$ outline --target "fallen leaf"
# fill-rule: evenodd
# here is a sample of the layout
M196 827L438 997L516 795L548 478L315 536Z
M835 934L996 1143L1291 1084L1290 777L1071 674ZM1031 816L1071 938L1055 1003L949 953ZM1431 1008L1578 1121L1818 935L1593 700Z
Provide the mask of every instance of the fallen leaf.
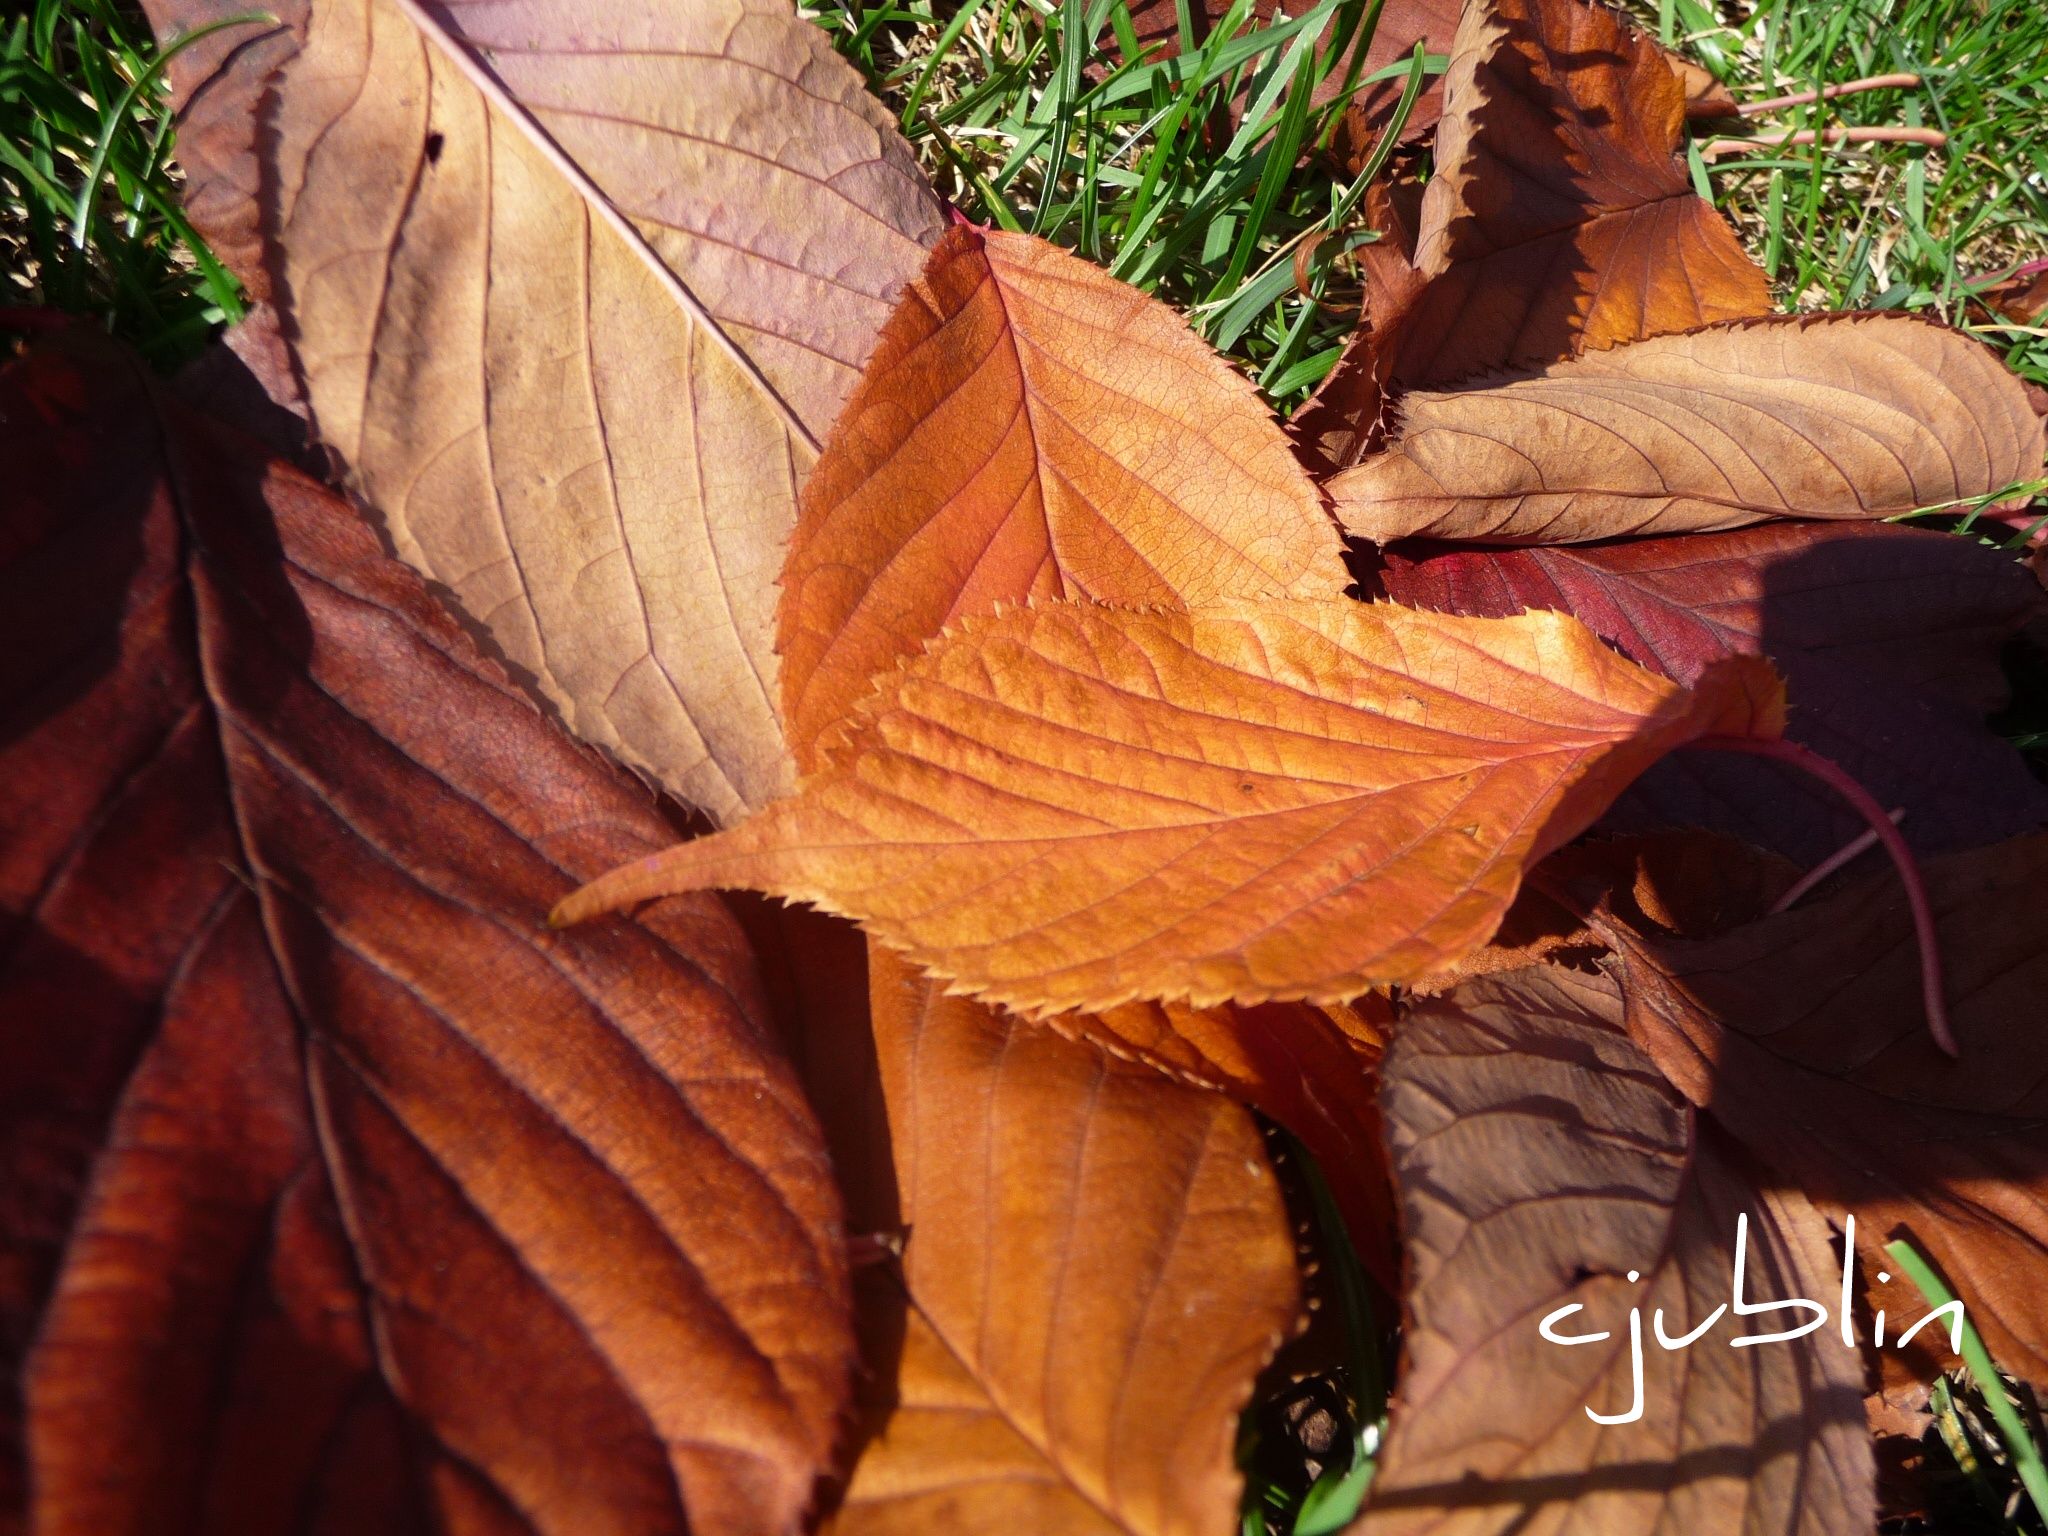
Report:
M819 29L781 0L436 4L433 0L333 0L314 11L303 48L265 85L236 71L245 102L273 90L262 192L278 299L314 427L379 516L395 551L425 574L570 728L718 817L731 817L785 787L788 769L776 716L771 616L774 580L803 474L897 296L940 231L940 210L889 118Z
M854 1496L828 1530L924 1531L944 1512L947 1529L1073 1532L1211 1529L1236 1501L1225 1438L1263 1357L1292 1321L1296 1292L1288 1224L1250 1120L1196 1082L1196 1038L1222 1062L1306 1061L1327 1070L1331 1058L1274 1030L1245 1045L1218 1020L1204 1033L1184 1036L1174 1024L1141 1041L1143 1009L1117 1010L1113 1023L1066 1015L1049 1029L939 993L887 950L874 949L871 1028L869 944L848 921L742 896L734 904L759 949L793 1057L822 1121L847 1208L864 1353L859 1426L846 1452ZM1103 1392L1101 1370L1122 1362L1130 1371L1121 1402ZM1187 1306L1194 1310L1170 1367L1158 1351ZM1075 1170L1081 1157L1101 1168L1060 1190L1046 1170ZM1375 1038L1372 1023L1333 1009L1328 1024ZM1327 1097L1348 1108L1357 1101L1339 1083ZM1074 1377L1061 1367L1071 1360L1101 1361ZM1197 1273L1196 1260L1213 1252L1220 1268ZM1384 1189L1384 1153L1368 1153ZM1077 1026L1116 1032L1081 1040ZM1362 1082L1367 1055L1347 1063Z
M487 1529L538 1533L795 1532L832 1450L854 1351L837 1194L816 1125L768 1029L747 944L720 904L694 900L566 936L542 927L546 907L579 880L673 834L635 785L553 730L335 495L164 399L138 370L77 343L53 344L0 374L0 445L14 501L0 545L0 620L7 628L0 897L9 936L0 1049L0 1349L10 1387L0 1442L23 1448L37 1532Z
M1691 943L1651 937L1610 919L1605 925L1628 1002L1628 1028L1673 1082L1767 1164L1796 1180L1824 1210L1855 1214L1868 1271L1886 1265L1878 1246L1903 1231L1952 1283L2003 1369L2048 1385L2048 1300L2041 1284L2041 1256L2048 1233L2048 1100L2038 1063L2048 981L2048 837L2038 835L1931 862L1925 869L1947 975L1946 997L1961 1059L1951 1061L1928 1040L1916 983L1918 959L1901 887L1891 872L1720 937Z
M957 618L1028 598L1087 598L1118 605L1179 607L1227 597L1341 597L1348 583L1336 530L1270 414L1246 380L1215 355L1175 312L1076 257L1028 236L959 228L948 234L886 328L874 359L806 485L782 583L779 623L784 718L800 768L814 766L818 741L896 664Z
M1525 887L1504 915L1498 929L1484 945L1439 970L1408 983L1403 991L1408 997L1434 995L1482 976L1523 969L1540 961L1568 958L1573 952L1593 953L1603 947L1581 918L1538 889Z
M1354 42L1316 85L1311 102L1319 107L1336 98L1348 77L1359 80L1332 147L1347 173L1355 176L1394 113L1405 82L1400 77L1372 81L1374 75L1404 66L1420 42L1428 54L1443 55L1452 47L1460 22L1461 0L1384 0L1362 56ZM1157 60L1180 55L1180 0L1134 0L1129 15L1142 57ZM1726 115L1735 105L1711 75L1672 52L1658 49L1658 55L1678 75L1688 115ZM1401 133L1401 142L1418 141L1436 127L1444 105L1443 75L1431 74L1426 79ZM1319 0L1254 0L1246 30L1306 15ZM1229 11L1233 0L1197 0L1189 9L1197 46L1207 41L1216 23ZM1104 47L1114 46L1114 30L1104 29ZM1329 52L1328 31L1318 55ZM1232 108L1241 116L1242 98Z
M1234 596L1340 597L1349 581L1334 526L1252 388L1205 346L1173 311L1040 240L962 228L949 233L885 330L874 359L804 489L780 606L785 721L800 765L896 664L920 651L952 620L1035 598L1083 597L1120 606L1180 606ZM1330 1177L1363 1243L1391 1248L1391 1211L1367 1070L1332 1017L1311 1007L1235 1012L1130 1007L1109 1019L1067 1014L1053 1023L1072 1038L1094 1040L1183 1079L1223 1089L1287 1124L1317 1149L1343 1160Z
M1699 1122L1616 1025L1621 1006L1611 981L1538 967L1473 983L1410 1013L1388 1057L1384 1101L1411 1246L1405 1371L1360 1536L1416 1531L1460 1536L1542 1529L1632 1536L1652 1529L1862 1535L1874 1527L1872 1462L1864 1416L1861 1360L1832 1330L1743 1350L1729 1346L1740 1337L1806 1322L1804 1313L1740 1322L1729 1312L1737 1221L1748 1216L1744 1293L1749 1300L1834 1296L1826 1224L1797 1193L1760 1187L1717 1130ZM1626 1414L1636 1398L1631 1327L1651 1335L1660 1309L1667 1338L1705 1333L1682 1351L1642 1337L1642 1418L1627 1425L1596 1425L1586 1413ZM1563 1348L1539 1336L1538 1321L1573 1303L1585 1309L1559 1321L1565 1334L1608 1334L1608 1342Z
M1465 9L1444 84L1446 108L1436 145L1437 172L1423 194L1415 262L1430 282L1404 319L1392 373L1406 385L1436 384L1507 364L1550 361L1643 338L1771 312L1768 282L1718 213L1695 193L1678 151L1685 110L1685 90L1658 47L1612 9L1578 0L1476 0Z
M277 314L269 305L256 305L240 321L221 332L218 346L209 347L177 372L174 384L181 399L216 421L230 422L250 439L319 479L330 467L324 452L309 442L304 401Z
M1740 115L1741 105L1724 84L1708 70L1681 55L1666 51L1665 56L1680 84L1685 100L1685 110L1688 121L1731 118Z
M1688 88L1657 45L1612 9L1579 0L1476 0L1465 8L1443 81L1444 113L1434 148L1435 173L1422 194L1411 281L1368 285L1371 322L1348 346L1303 434L1331 467L1345 468L1376 446L1381 397L1394 389L1441 385L1508 366L1557 362L1626 342L1772 312L1768 282L1720 215L1695 193L1679 151Z
M1197 1009L1181 1003L1129 1003L1097 1014L1053 1014L1044 1024L1071 1039L1097 1045L1185 1082L1227 1093L1287 1128L1306 1148L1328 1186L1360 1262L1390 1296L1398 1293L1400 1247L1378 1113L1376 1068L1385 1034L1370 1016L1346 1003L1322 1007L1296 1002Z
M2043 609L2039 585L2007 555L1946 534L1884 525L1780 522L1730 532L1567 548L1464 550L1416 557L1397 548L1386 552L1378 589L1397 602L1440 611L1498 618L1538 607L1568 610L1635 662L1687 683L1730 654L1766 656L1782 671L1792 705L1786 735L1841 765L1885 805L1906 810L1902 831L1924 853L1994 842L2048 822L2048 794L2011 745L1985 728L2009 697L2000 649ZM1676 825L1718 829L1812 865L1863 831L1864 823L1832 791L1780 767L1728 754L1694 753L1660 762L1619 801L1605 824L1617 829Z
M887 951L871 948L874 1024L905 1236L899 1274L880 1264L865 1279L873 1399L850 1484L828 1528L837 1532L1234 1533L1239 1485L1232 1442L1255 1377L1295 1321L1297 1285L1288 1217L1252 1117L1227 1100L959 998L946 998Z
M882 1096L870 1021L868 943L855 924L805 907L785 905L743 892L725 898L754 948L783 1044L823 1130L845 1204L850 1243L856 1247L889 1241L901 1231L901 1214L895 1198L886 1103Z
M2039 259L2022 265L2005 277L1984 287L1972 289L1969 297L1993 315L2023 326L2037 325L2048 318L2048 260Z
M1871 1393L1865 1403L1877 1473L1876 1511L1880 1528L1918 1525L1939 1528L1930 1497L1935 1478L1929 1475L1942 1465L1928 1432L1934 1429L1934 1416L1926 1409L1927 1388L1918 1388L1918 1406L1907 1406L1880 1393Z
M1304 466L1319 482L1346 467L1383 442L1387 397L1393 381L1382 376L1391 354L1383 342L1398 332L1401 318L1427 280L1413 265L1415 234L1423 188L1408 179L1375 181L1364 193L1361 208L1365 224L1378 238L1360 246L1352 255L1361 286L1359 323L1330 371L1288 421L1286 429Z
M1378 604L1293 602L1227 604L1189 614L1127 612L1067 602L965 622L887 679L796 792L730 832L696 840L606 876L557 909L562 922L671 891L726 886L758 889L841 913L964 991L1026 1012L1099 1009L1140 998L1190 1002L1333 1001L1437 971L1484 942L1499 924L1526 866L1580 833L1650 761L1705 733L1778 734L1783 695L1766 664L1730 661L1690 691L1634 667L1565 615L1470 621Z
M1409 535L1513 543L1565 543L1619 536L1723 529L1771 518L1879 519L1974 497L1989 497L2042 474L2044 435L2023 388L1995 354L1963 334L1915 316L1858 314L1745 322L1641 342L1464 389L1410 392L1401 400L1399 433L1386 451L1335 477L1327 487L1343 524L1353 533L1384 542Z
M1594 835L1561 849L1542 865L1542 886L1579 911L1590 913L1603 902L1632 923L1678 937L1709 937L1763 917L1799 881L1803 871L1789 860L1721 834L1686 828L1625 835ZM1603 951L1607 946L1589 924L1584 933L1592 948Z

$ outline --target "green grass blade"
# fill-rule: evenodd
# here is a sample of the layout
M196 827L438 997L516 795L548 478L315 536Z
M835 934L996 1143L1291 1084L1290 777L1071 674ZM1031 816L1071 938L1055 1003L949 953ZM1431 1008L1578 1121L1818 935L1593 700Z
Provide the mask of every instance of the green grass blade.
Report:
M259 24L278 25L277 18L266 12L247 12L200 26L174 40L129 84L103 116L98 140L75 201L70 233L75 248L83 249L96 193L103 179L119 126L130 118L137 100L154 85L168 63L186 48L203 39L229 28ZM97 57L88 46L81 49L82 61Z
M2041 1520L2048 1524L2048 1471L2030 1430L2006 1394L2005 1386L1983 1341L1964 1312L1960 1328L1962 1357L1999 1431L2002 1444L2021 1483ZM1908 1276L1932 1308L1955 1303L1956 1297L1910 1242L1901 1239L1887 1244L1884 1251Z

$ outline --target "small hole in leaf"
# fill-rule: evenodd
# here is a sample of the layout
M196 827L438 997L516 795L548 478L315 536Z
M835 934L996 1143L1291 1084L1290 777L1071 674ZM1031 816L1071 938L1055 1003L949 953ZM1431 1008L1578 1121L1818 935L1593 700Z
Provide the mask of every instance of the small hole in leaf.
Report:
M437 164L442 152L446 138L441 132L430 132L425 141L425 155L429 164Z

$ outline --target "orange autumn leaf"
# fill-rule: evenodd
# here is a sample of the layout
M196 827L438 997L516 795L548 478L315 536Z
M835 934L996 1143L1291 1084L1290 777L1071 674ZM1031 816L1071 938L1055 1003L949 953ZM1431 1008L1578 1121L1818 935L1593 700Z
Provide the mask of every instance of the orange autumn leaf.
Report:
M1232 603L1190 613L1135 613L1070 603L1020 609L958 627L886 680L795 793L739 827L614 871L561 904L555 919L568 922L667 892L728 886L758 889L842 913L961 990L1031 1013L1104 1008L1140 997L1195 1002L1338 999L1440 970L1488 939L1531 863L1581 832L1655 758L1705 733L1779 734L1783 693L1767 664L1741 658L1684 688L1619 658L1574 618L1549 612L1485 621L1354 602Z
M1361 1263L1391 1295L1398 1293L1398 1235L1377 1099L1377 1070L1386 1033L1372 1016L1392 1006L1376 995L1352 1004L1313 1005L1300 1002L1195 1008L1183 1003L1132 1002L1097 1014L1070 1013L1051 1016L1045 1024L1071 1039L1098 1045L1118 1056L1141 1062L1180 1081L1214 1089L1256 1108L1291 1132L1307 1150L1327 1183Z
M843 1501L825 1524L832 1536L887 1536L943 1530L959 1536L1191 1536L1232 1532L1241 1479L1232 1451L1237 1423L1257 1376L1295 1320L1300 1297L1287 1211L1252 1115L1228 1100L940 990L886 950L870 945L875 1055L902 1255L859 1272L858 1314L867 1364L859 1451ZM857 1211L875 1204L872 1191L852 1187L848 1204Z
M957 228L945 237L885 328L872 360L804 489L777 610L784 722L800 767L813 767L817 742L893 665L955 619L1023 598L1084 598L1125 605L1187 606L1226 597L1340 597L1348 581L1335 529L1272 416L1248 382L1213 353L1174 311L1083 261L1031 236Z
M799 760L902 658L916 653L949 622L1039 596L1081 595L1117 606L1173 606L1232 597L1341 595L1347 581L1334 528L1263 404L1170 310L1063 252L1031 238L958 229L944 240L884 333L875 359L803 495L781 605L786 716ZM1245 1011L1132 1004L1109 1015L1062 1014L1053 1027L1181 1079L1220 1089L1285 1123L1330 1162L1333 1187L1356 1233L1387 1238L1372 1251L1391 1286L1392 1212L1368 1068L1334 1018L1303 1004Z
M1250 1114L1188 1080L1204 1076L1194 1047L1171 1027L1149 1032L1141 1006L1035 1024L953 997L841 919L744 898L734 903L759 952L790 1052L822 1121L856 1253L855 1316L862 1347L855 1426L841 1458L852 1486L823 1503L831 1536L1026 1531L1054 1536L1217 1530L1236 1501L1229 1433L1260 1368L1297 1314L1299 1295L1287 1210ZM1328 1011L1349 1060L1287 1046L1298 1005L1278 1005L1256 1044L1238 1048L1217 1021L1194 1037L1222 1071L1290 1057L1321 1072L1342 1062L1361 1089L1329 1096L1372 1116L1349 1145L1385 1189L1388 1178L1365 1072L1374 1025L1347 1007Z

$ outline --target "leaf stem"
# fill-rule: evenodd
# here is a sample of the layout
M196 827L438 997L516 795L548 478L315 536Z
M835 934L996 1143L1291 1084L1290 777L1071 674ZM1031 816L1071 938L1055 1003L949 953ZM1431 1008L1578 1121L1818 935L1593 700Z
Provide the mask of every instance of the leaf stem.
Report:
M1786 911L1835 873L1876 845L1879 836L1874 829L1865 831L1800 877L1770 908L1770 915L1776 915ZM1897 826L1904 816L1904 808L1893 808L1888 817Z
M1692 745L1702 748L1738 752L1769 758L1796 767L1835 790L1866 821L1895 864L1906 893L1918 943L1924 1004L1929 1031L1938 1047L1951 1058L1961 1055L1947 1020L1939 944L1930 898L1915 856L1884 808L1861 784L1836 763L1786 739L1714 734L1697 739Z
M1871 76L1831 85L1819 90L1808 90L1781 96L1741 103L1738 110L1743 117L1755 116L1852 94L1888 88L1914 88L1921 84L1921 77L1908 71Z
M1748 150L1819 145L1834 146L1865 143L1904 143L1943 147L1948 143L1947 134L1938 129L1904 126L1848 126L1837 124L1823 130L1809 129L1744 137L1720 137L1712 139L1700 146L1701 157L1711 160L1725 154Z

